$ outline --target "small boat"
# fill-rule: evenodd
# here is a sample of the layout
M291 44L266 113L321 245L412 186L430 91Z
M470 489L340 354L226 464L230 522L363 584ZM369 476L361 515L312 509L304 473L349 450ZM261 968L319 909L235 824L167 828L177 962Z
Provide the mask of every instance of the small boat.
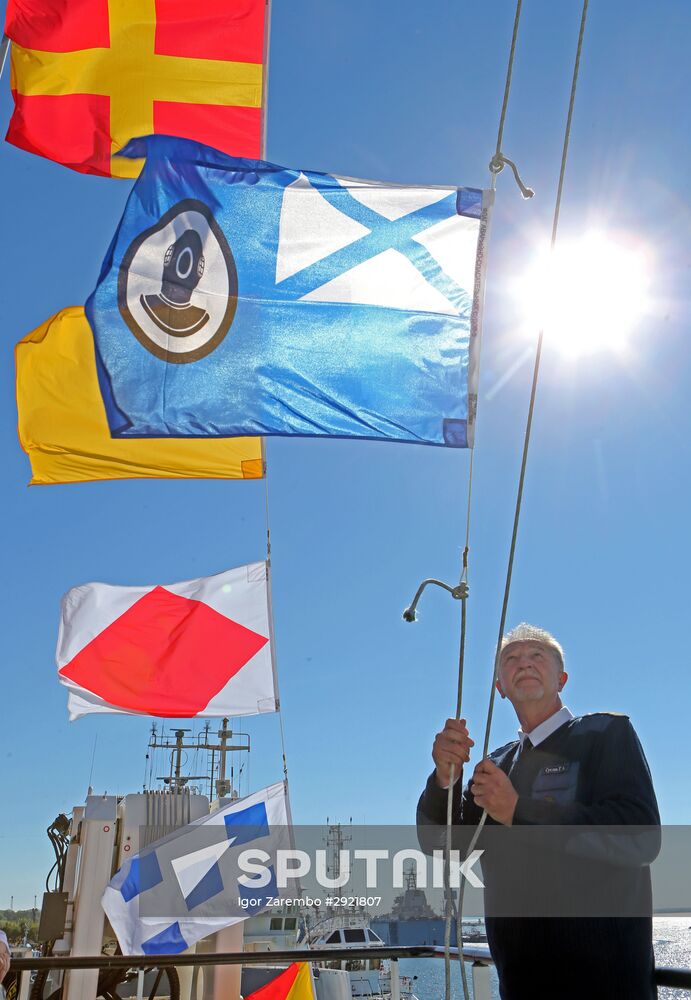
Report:
M390 1000L392 993L392 965L374 956L370 959L355 958L330 962L326 959L313 964L317 1000L332 1000L329 972L336 971L348 973L350 988L349 998L368 997L372 1000ZM312 928L307 937L307 945L316 949L352 949L360 951L364 948L376 948L384 945L384 941L373 931L364 911L356 910L331 914ZM413 977L398 976L399 988L398 994L402 1000L418 1000L413 991Z

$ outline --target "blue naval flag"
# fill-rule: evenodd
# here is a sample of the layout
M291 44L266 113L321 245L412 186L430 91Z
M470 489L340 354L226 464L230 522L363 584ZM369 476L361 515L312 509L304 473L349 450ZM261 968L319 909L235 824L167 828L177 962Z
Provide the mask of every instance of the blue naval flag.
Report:
M472 445L489 193L474 189L393 185L288 169L263 162L237 159L189 140L155 136L130 142L124 155L146 158L86 308L95 336L100 381L112 435L118 437L289 435L381 439L463 447Z
M105 889L102 904L124 954L178 954L210 934L252 916L267 907L278 894L274 862L277 851L291 847L286 782L279 782L203 817L150 845L122 866ZM242 862L241 853L250 849L264 852L264 862Z

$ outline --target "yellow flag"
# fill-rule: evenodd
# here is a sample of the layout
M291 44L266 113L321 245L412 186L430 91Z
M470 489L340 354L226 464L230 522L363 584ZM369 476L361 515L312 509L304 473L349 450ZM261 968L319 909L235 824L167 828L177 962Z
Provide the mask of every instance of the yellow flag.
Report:
M91 330L82 307L68 307L46 321L20 341L15 350L19 439L30 460L33 474L30 484L47 484L133 478L200 478L257 479L263 475L261 438L183 438L111 439L97 378L94 343Z

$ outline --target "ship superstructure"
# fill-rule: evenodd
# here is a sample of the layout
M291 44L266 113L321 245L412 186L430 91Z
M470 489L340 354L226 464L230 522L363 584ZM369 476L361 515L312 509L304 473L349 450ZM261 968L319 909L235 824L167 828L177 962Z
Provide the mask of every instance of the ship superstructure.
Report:
M445 919L443 915L435 913L428 901L424 890L418 887L416 869L414 863L408 863L404 869L404 892L395 898L390 912L371 920L371 928L384 942L393 946L420 945L442 946L445 938ZM472 942L486 942L484 922L479 918L475 920L463 920L463 939ZM452 936L455 941L455 919L452 926Z
M147 754L147 777L141 791L120 796L87 794L85 803L74 806L70 817L61 814L48 830L56 855L52 888L44 894L39 932L44 954L55 956L95 955L115 952L119 947L101 904L103 893L115 872L146 847L239 798L239 784L245 771L250 744L247 734L234 732L225 717L214 739L208 721L198 735L187 729L175 729L171 735L153 724ZM105 982L106 973L95 970L73 970L65 975L37 976L32 987L31 1000L61 995L62 1000L94 1000L98 995L127 996L130 976L123 974ZM191 1000L192 978L171 968L152 980L150 998L165 996ZM221 976L208 971L204 987L205 1000L218 1000L227 995L228 969ZM242 922L217 933L226 936L219 950L242 950ZM195 763L203 754L205 773L184 773L191 752ZM234 967L231 974L236 976L239 991L240 967ZM165 764L156 775L161 754Z

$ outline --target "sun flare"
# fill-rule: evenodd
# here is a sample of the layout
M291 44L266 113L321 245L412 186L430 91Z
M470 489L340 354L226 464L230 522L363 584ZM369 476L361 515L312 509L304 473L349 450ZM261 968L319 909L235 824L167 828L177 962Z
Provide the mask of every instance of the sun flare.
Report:
M526 320L532 330L544 329L546 337L566 354L576 356L601 350L622 351L628 344L631 333L648 308L649 262L645 251L630 242L617 240L600 232L589 232L579 239L558 243L554 253L543 252L520 281L517 290Z

